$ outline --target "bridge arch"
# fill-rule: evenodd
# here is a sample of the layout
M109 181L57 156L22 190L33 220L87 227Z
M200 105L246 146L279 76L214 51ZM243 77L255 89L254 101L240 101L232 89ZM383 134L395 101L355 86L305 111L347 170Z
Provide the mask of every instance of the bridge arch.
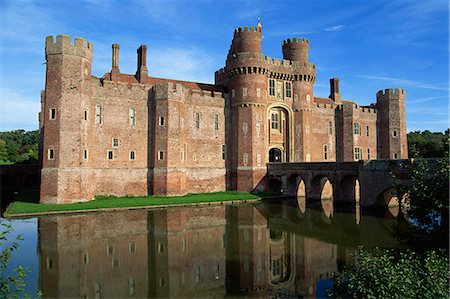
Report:
M340 183L339 191L340 193L340 201L345 202L359 202L360 200L360 182L358 177L353 175L348 175L344 177L343 177Z
M325 175L317 175L311 181L309 198L313 200L332 199L333 199L334 195L334 190L333 185L330 179Z
M269 192L272 193L280 193L282 189L282 185L281 180L280 180L276 178L271 178L268 180L268 184Z

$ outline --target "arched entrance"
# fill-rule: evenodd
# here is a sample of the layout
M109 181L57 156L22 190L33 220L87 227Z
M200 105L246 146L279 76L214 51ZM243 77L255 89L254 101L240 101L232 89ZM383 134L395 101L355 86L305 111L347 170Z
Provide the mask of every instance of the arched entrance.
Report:
M271 148L269 151L269 162L282 162L283 160L283 154L281 149L277 148Z
M289 162L291 153L291 125L292 127L289 107L282 107L282 104L278 105L269 108L267 118L268 124L268 143L269 153L268 162Z

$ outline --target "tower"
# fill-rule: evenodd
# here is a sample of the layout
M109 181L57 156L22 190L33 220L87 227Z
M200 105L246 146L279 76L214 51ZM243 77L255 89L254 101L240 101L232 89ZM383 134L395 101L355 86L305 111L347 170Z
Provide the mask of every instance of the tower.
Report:
M311 138L310 134L312 125L311 121L311 117L314 99L313 92L313 88L316 76L315 65L309 62L309 41L305 38L291 38L283 41L282 45L283 59L291 61L293 76L292 88L293 90L293 101L292 106L294 113L293 117L294 121L294 155L290 162L297 162L310 161L310 154L312 150Z
M90 81L93 45L80 38L75 38L73 45L68 35L58 35L55 41L53 36L47 36L46 41L46 86L44 100L41 111L44 137L43 148L43 158L41 174L41 203L63 203L62 198L66 201L87 199L90 187L80 166L82 162L82 151L88 141L89 127L82 121L88 109L92 93Z
M398 88L392 89L381 90L377 92L377 106L378 110L377 121L377 150L380 159L407 159L408 157L405 105L406 91L403 89Z
M264 60L261 52L262 32L262 26L255 27L251 26L235 29L232 43L227 57L225 71L227 75L226 82L216 82L216 84L226 84L231 93L230 102L231 130L228 141L228 161L230 169L231 189L242 191L252 191L262 180L265 175L266 153L267 142L266 133L266 123L267 81L265 70L262 66Z

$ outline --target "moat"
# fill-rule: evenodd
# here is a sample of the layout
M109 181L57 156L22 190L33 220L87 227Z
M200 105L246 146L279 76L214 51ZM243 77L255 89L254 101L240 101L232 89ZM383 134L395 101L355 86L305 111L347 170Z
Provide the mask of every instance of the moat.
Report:
M189 297L272 297L276 296L303 297L323 297L327 287L331 285L330 274L340 270L351 259L350 255L359 245L392 248L400 246L390 234L390 230L395 220L396 209L380 211L369 215L350 205L340 211L334 210L331 201L323 201L305 209L304 197L285 200L264 201L256 204L161 209L98 213L68 216L55 216L11 221L16 234L22 234L24 238L10 265L11 269L19 264L30 267L31 272L27 281L26 291L31 294L41 289L44 297L98 298Z

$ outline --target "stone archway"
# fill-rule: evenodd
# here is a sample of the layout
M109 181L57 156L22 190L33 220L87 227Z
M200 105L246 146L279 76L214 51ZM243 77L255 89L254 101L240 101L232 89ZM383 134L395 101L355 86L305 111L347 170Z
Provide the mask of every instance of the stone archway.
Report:
M310 199L312 200L333 199L334 197L334 193L333 186L331 182L327 176L323 175L318 175L312 179L310 189Z
M282 185L281 181L277 179L271 178L268 182L268 186L269 192L274 193L281 193L282 189Z
M291 112L290 108L280 104L281 105L274 105L269 107L267 111L268 113L267 117L268 125L268 134L267 138L268 142L269 153L268 162L290 162L291 160L292 129Z
M283 162L283 153L282 149L276 147L269 149L269 162L272 163L274 162L277 163Z
M359 180L356 176L350 175L344 177L341 181L339 189L340 195L340 196L339 200L343 202L359 202L360 200L360 185Z

